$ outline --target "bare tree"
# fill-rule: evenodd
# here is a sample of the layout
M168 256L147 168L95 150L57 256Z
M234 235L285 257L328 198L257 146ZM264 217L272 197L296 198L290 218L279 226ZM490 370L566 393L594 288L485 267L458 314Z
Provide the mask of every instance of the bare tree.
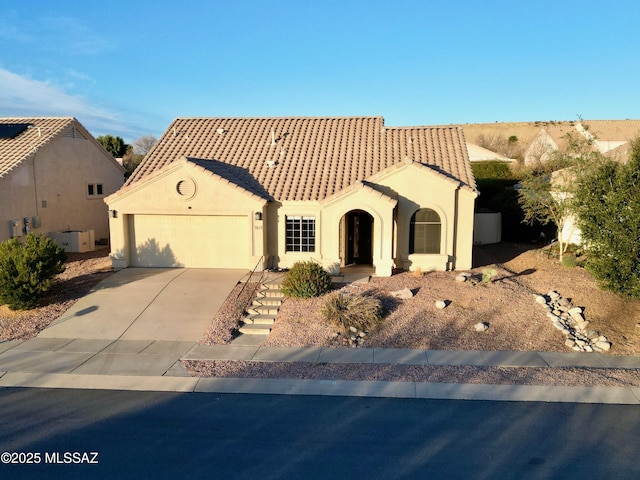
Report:
M140 155L146 155L149 151L157 142L157 138L150 134L149 135L145 135L137 139L132 142L134 153Z

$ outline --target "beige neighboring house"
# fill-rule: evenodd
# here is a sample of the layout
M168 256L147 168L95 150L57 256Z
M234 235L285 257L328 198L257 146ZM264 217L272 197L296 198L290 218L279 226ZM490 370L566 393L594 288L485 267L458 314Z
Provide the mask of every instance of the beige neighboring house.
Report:
M0 241L23 236L30 231L47 235L51 232L71 231L80 232L93 232L93 240L106 242L109 235L108 212L103 199L120 188L124 182L124 169L114 159L75 118L67 117L63 118L48 117L44 118L0 118ZM95 245L85 245L85 250L93 250Z
M628 159L629 142L640 134L640 120L584 120L584 121L550 125L544 127L531 143L525 154L525 165L533 166L546 162L554 151L565 151L569 146L569 139L590 141L593 150L625 163Z
M378 276L390 276L394 268L432 270L467 269L472 266L474 203L477 192L461 127L386 127L382 117L348 117L326 118L290 117L286 118L179 118L174 120L122 189L108 197L113 264L116 269L131 266L230 268L288 268L298 261L316 261L334 274L347 265L370 265Z
M469 160L473 163L476 162L497 161L501 161L511 163L518 161L515 159L509 158L498 153L485 148L478 145L467 142L467 147L469 156Z

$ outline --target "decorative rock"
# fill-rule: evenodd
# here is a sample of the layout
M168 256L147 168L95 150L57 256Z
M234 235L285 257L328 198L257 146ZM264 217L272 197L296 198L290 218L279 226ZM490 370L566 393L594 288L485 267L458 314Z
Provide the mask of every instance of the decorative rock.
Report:
M435 303L436 308L441 309L442 309L446 308L448 304L447 301L443 300L437 300Z
M581 311L575 311L575 309L571 309L569 312L570 316L578 323L581 323L585 321L585 319Z
M547 299L543 296L541 295L539 295L535 297L535 301L539 304L545 304L547 303Z
M406 299L411 298L414 296L412 291L408 288L404 288L404 289L396 291L391 292L390 295L393 297L401 299Z
M456 282L466 282L467 278L467 275L461 274L460 274L456 276L455 279Z
M611 347L611 343L604 336L593 330L587 330L589 323L584 316L584 311L582 307L574 307L569 299L561 296L557 291L550 291L547 296L539 295L535 296L535 301L543 306L554 327L562 332L566 336L565 345L575 351L592 352L607 352Z
M475 331L479 332L483 332L489 329L489 324L485 322L480 322L475 325L474 326Z
M558 303L560 306L569 307L571 306L571 303L567 298L563 297L559 299Z
M358 329L352 326L350 326L349 329L351 332L356 333L357 333L358 330L356 330Z
M580 307L574 307L570 309L569 308L568 313L573 316L575 314L581 314L583 313L583 309Z

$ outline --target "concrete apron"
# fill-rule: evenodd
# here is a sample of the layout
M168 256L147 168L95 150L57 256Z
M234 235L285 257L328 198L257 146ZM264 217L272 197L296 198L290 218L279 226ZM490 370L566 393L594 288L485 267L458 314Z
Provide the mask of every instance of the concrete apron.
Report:
M112 275L96 286L89 294L82 298L66 312L38 335L39 338L56 338L129 340L198 341L205 332L214 316L239 280L246 274L246 270L226 269L174 269L152 268L127 268Z

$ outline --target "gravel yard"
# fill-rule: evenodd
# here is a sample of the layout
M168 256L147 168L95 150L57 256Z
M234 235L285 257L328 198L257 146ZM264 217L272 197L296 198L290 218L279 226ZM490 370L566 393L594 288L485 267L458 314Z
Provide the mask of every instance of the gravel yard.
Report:
M383 299L388 310L381 327L365 337L365 347L407 348L457 350L572 351L564 345L564 336L552 326L543 308L534 301L535 295L555 290L582 308L591 328L605 335L613 345L608 355L640 355L640 301L625 299L599 289L589 274L580 268L566 269L540 251L522 245L501 244L476 248L476 267L470 271L479 275L484 267L496 267L498 274L492 283L472 285L455 281L456 272L432 272L419 276L406 272L387 278L373 278L369 284L355 284L345 287L350 290L375 295ZM207 376L275 377L446 382L624 386L640 384L640 371L624 370L475 367L450 367L347 365L274 364L256 362L184 362L192 375ZM6 306L0 306L0 339L27 339L35 336L100 281L113 273L106 249L82 254L69 254L66 271L61 274L39 307L25 312L10 311ZM335 328L323 322L318 314L323 298L305 300L285 299L273 330L264 345L277 347L342 346L341 340L335 338ZM200 343L209 344L228 344L233 338L241 312L237 304L248 300L252 289L238 285L215 317ZM410 288L415 297L404 300L393 300L389 292ZM490 326L486 332L476 332L473 325L483 321ZM435 307L435 300L448 300L448 306L441 310Z
M406 272L387 278L373 278L370 283L345 286L348 290L375 295L383 299L389 310L380 329L368 333L364 347L438 349L446 350L535 351L570 352L563 334L553 327L543 308L535 302L535 296L555 290L582 308L591 328L607 336L613 345L608 355L640 355L640 301L621 298L609 292L603 292L585 270L578 268L566 269L539 249L530 249L525 245L499 244L475 249L476 266L470 273L480 274L485 267L495 267L498 273L492 283L474 285L456 282L457 272L432 272L419 276ZM215 362L184 362L187 369L195 376L273 377L518 384L543 385L584 385L617 386L640 385L640 372L631 370L558 368L444 367L407 366L279 364L219 361ZM274 347L342 346L341 340L335 338L335 329L323 321L319 314L323 297L305 300L288 298L283 303L272 332L263 345ZM413 298L395 301L388 294L407 287L415 294ZM206 344L229 343L229 336L206 335L201 342ZM228 313L233 306L232 302L223 307L214 323L225 321L234 324ZM473 326L479 322L486 322L490 327L484 332L476 332ZM448 300L448 306L441 310L435 307L436 300Z
M0 304L0 340L6 340L19 339L24 340L34 337L69 308L80 298L88 293L99 282L113 273L108 249L100 249L92 252L82 253L68 253L65 271L56 277L56 280L49 292L41 300L38 307L27 311L12 311L6 306Z

